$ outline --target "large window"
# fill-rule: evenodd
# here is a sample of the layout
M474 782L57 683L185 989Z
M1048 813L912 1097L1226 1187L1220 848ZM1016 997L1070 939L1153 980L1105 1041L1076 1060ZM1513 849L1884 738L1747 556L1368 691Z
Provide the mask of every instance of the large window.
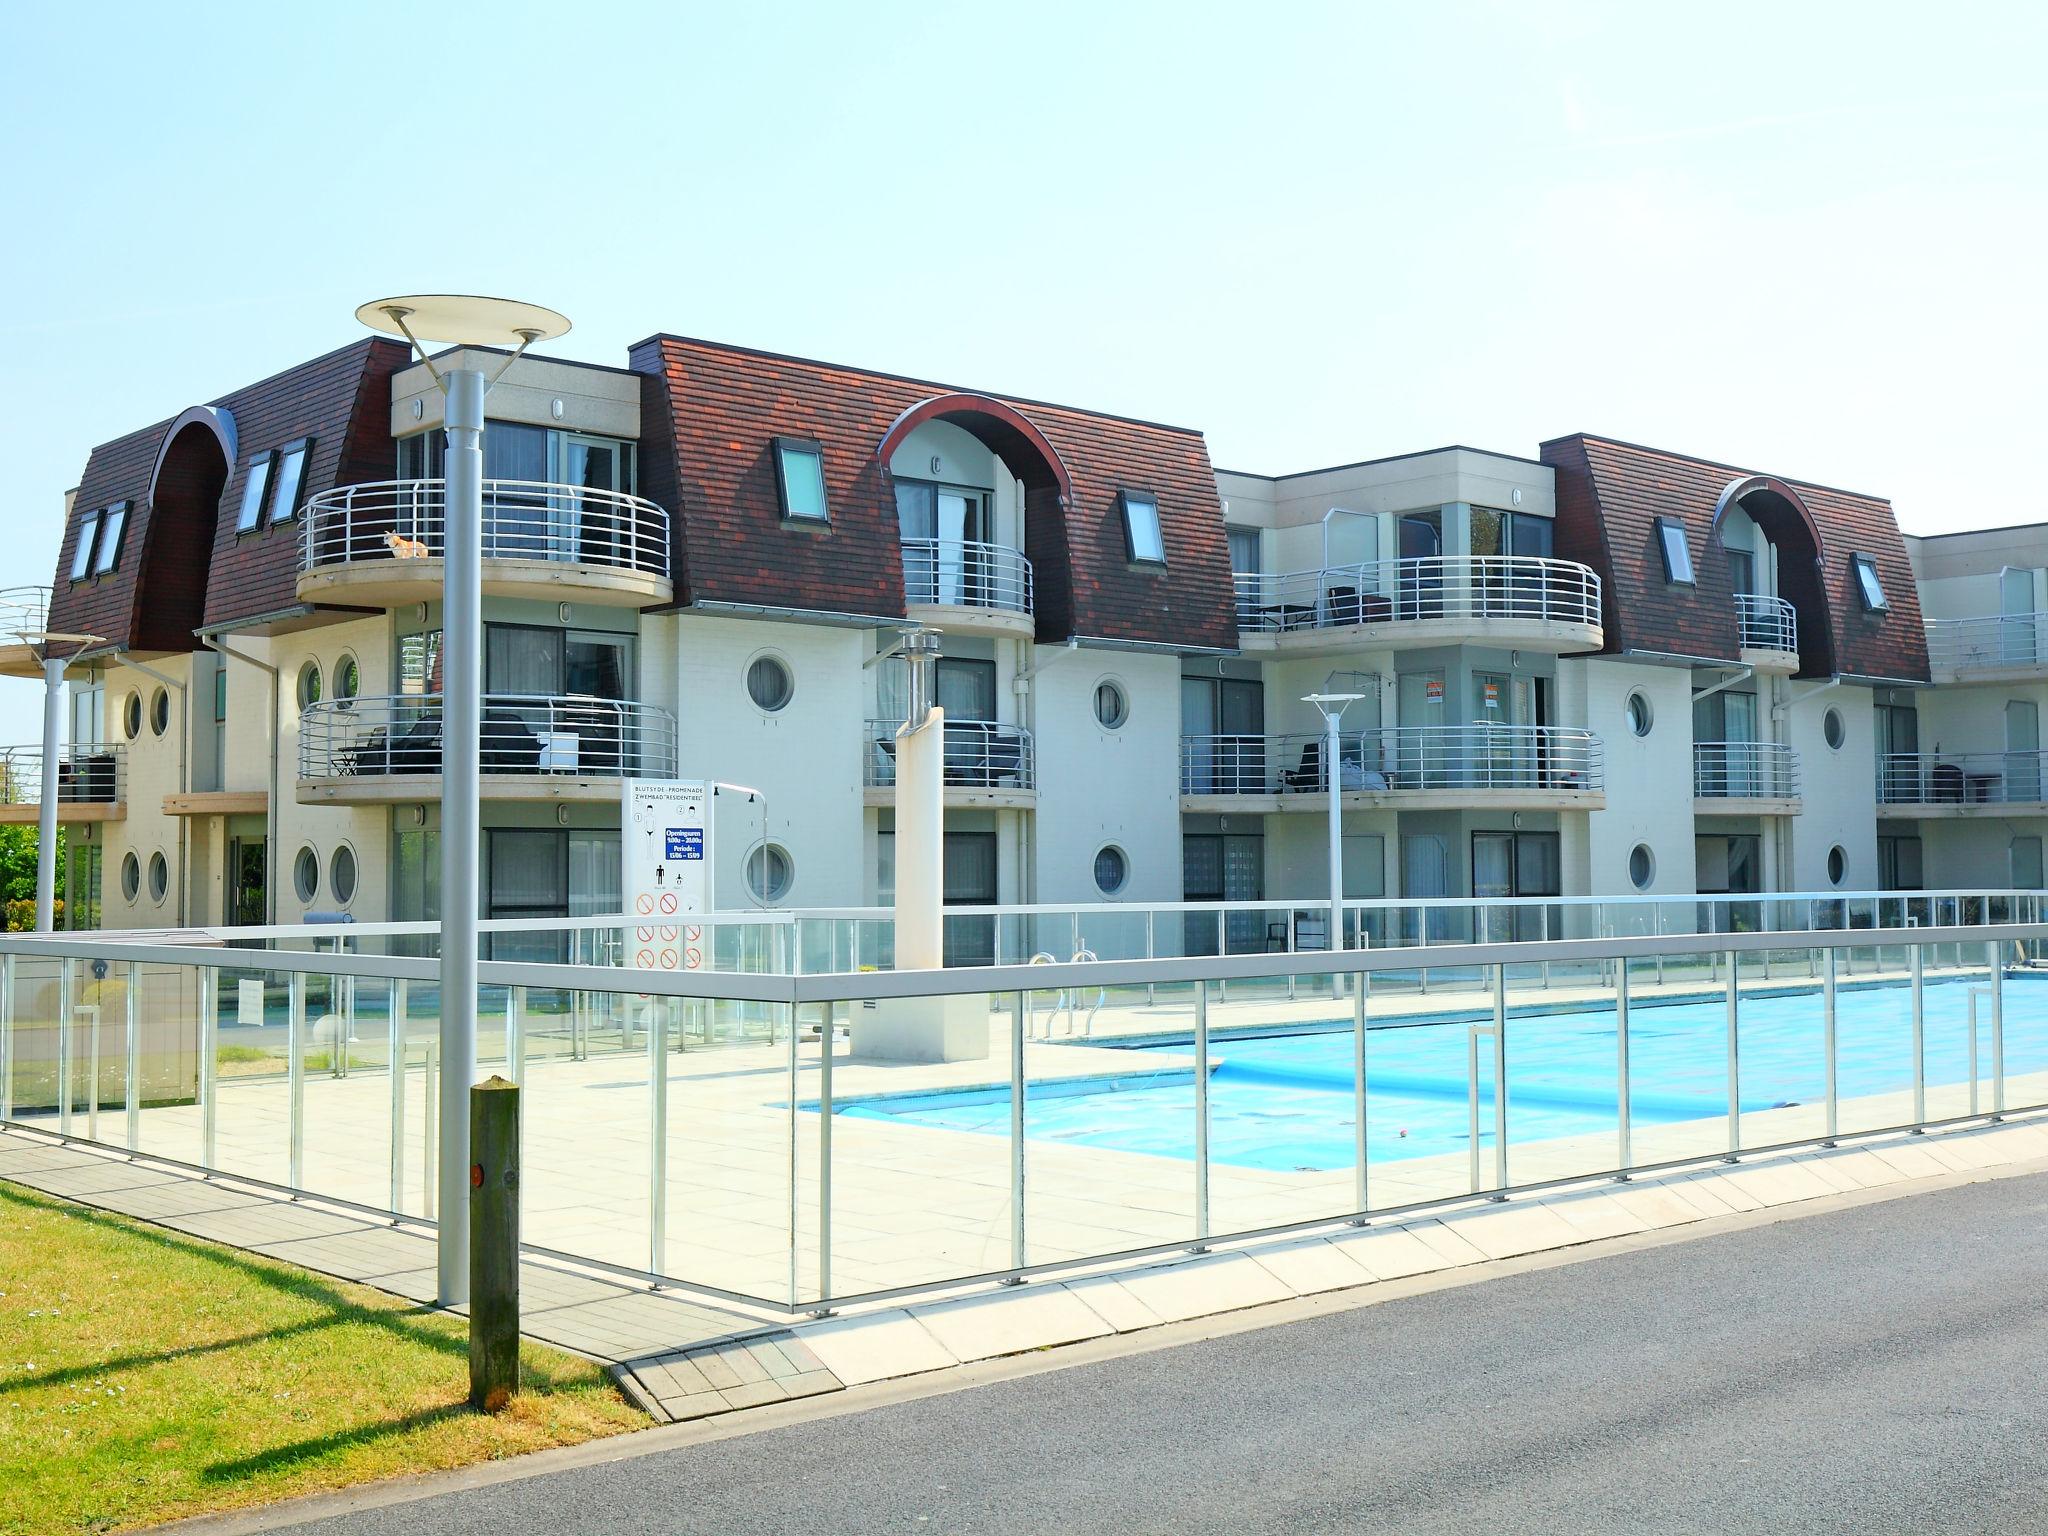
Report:
M1166 557L1157 498L1149 492L1125 489L1120 495L1127 545L1127 556L1132 563L1144 565L1165 565Z
M70 580L77 583L92 575L101 515L99 511L95 510L81 514L78 523L77 539L70 571Z
M1889 606L1880 581L1874 557L1859 553L1852 556L1852 568L1863 609L1872 612L1884 612Z
M266 453L252 458L247 465L242 499L237 517L236 531L243 534L259 528L271 477L273 456Z
M281 448L277 455L270 509L270 523L275 524L290 521L296 516L303 487L306 465L311 445L311 439L300 439Z
M555 697L572 695L609 700L630 698L631 637L601 632L571 631L523 625L490 624L486 626L485 663L485 691L492 694ZM401 665L415 666L402 641Z
M1665 579L1669 584L1695 585L1695 573L1685 530L1681 524L1669 518L1657 518L1655 526Z
M781 516L788 521L824 522L830 520L823 469L822 446L815 441L777 437L773 443Z
M1916 891L1923 888L1923 846L1921 838L1916 835L1881 836L1877 838L1878 880L1880 890Z
M93 575L105 575L115 569L121 556L130 503L123 501L109 506L101 516L97 558L93 567Z

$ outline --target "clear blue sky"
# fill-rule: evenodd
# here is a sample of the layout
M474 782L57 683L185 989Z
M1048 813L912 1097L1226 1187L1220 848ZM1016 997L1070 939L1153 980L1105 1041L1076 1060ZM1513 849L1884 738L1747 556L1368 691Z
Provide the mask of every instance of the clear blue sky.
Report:
M10 6L0 26L0 212L10 581L50 579L62 502L93 445L355 337L354 305L394 290L498 291L561 308L577 327L556 351L612 364L643 334L669 329L1202 427L1219 466L1275 472L1459 441L1529 454L1541 438L1586 428L1890 496L1913 532L2048 518L2031 460L2048 407L2043 252L2048 250L2048 9L2035 5L946 5L499 4ZM34 684L0 683L0 739L34 740Z

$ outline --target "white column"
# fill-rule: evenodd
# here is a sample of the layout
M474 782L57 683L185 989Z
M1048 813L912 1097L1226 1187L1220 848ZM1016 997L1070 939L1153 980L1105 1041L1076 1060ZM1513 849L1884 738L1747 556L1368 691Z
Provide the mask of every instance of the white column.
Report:
M486 381L481 372L455 369L444 376L447 439L442 674L441 952L437 1295L444 1307L466 1302L469 1288L469 1096L476 1074L476 1036L480 806L482 430Z
M38 829L36 930L40 933L54 932L55 868L60 782L60 739L62 690L65 659L46 655L44 662L45 691L42 748L42 779Z
M898 733L895 841L895 968L900 969L936 969L943 966L943 817L944 711L933 704Z
M1334 712L1326 712L1326 742L1324 754L1328 786L1328 864L1330 910L1328 947L1333 953L1342 947L1342 819L1340 745L1340 715Z

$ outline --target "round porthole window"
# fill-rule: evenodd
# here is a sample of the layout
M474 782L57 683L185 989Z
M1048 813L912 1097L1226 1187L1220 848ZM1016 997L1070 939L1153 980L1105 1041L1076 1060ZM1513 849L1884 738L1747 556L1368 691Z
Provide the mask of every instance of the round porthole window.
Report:
M1638 890L1647 890L1655 879L1655 863L1654 854L1647 844L1638 843L1631 851L1628 862L1628 871L1631 884Z
M132 850L124 858L121 869L121 881L124 897L131 903L138 899L141 883L141 869L138 857Z
M319 702L323 696L323 678L318 662L314 660L309 660L302 665L297 677L297 696L299 707L303 710Z
M1838 751L1843 747L1846 737L1846 726L1840 710L1834 707L1828 707L1823 718L1823 733L1825 742L1830 749Z
M333 678L334 697L339 707L346 709L351 708L360 691L360 668L356 658L346 654L338 660Z
M126 696L123 706L123 719L125 735L130 740L138 739L142 731L143 713L142 697L138 691L131 690Z
M302 846L295 857L293 874L294 888L299 900L304 903L311 903L319 893L319 864L317 855L311 846Z
M1106 895L1115 895L1123 889L1128 879L1128 859L1123 850L1113 845L1108 845L1099 850L1094 859L1094 881L1099 891Z
M793 695L793 677L787 664L774 655L763 655L754 659L749 666L746 679L747 690L753 703L765 713L776 713L786 707Z
M351 902L356 891L358 872L356 856L350 846L343 844L335 849L330 861L329 882L331 896L337 905L345 907Z
M1118 730L1129 718L1129 700L1121 685L1113 680L1104 680L1095 687L1094 708L1097 720L1104 729Z
M1829 851L1826 864L1827 874L1830 884L1837 887L1842 885L1847 875L1848 860L1845 849L1840 845L1835 845Z
M757 901L770 904L783 900L793 883L793 864L787 850L780 845L768 843L755 846L749 856L746 871L748 887Z
M159 903L164 902L168 889L168 867L165 855L160 851L153 854L149 864L148 875L149 894L153 901Z
M171 715L171 706L170 697L166 688L159 686L152 696L150 707L150 721L153 734L160 737L165 733L169 726Z
M1654 714L1649 698L1641 691L1632 691L1626 700L1626 717L1629 728L1636 737L1646 737L1652 730Z

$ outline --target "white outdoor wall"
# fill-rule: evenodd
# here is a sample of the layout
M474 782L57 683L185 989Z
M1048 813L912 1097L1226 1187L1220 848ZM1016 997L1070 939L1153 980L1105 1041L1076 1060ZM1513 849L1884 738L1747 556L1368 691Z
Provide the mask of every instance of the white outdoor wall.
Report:
M1176 656L1104 649L1037 648L1032 721L1040 768L1035 824L1035 901L1049 903L1103 900L1093 881L1094 858L1100 847L1113 842L1127 853L1130 874L1118 901L1178 901L1182 893L1179 801L1180 663ZM1130 702L1129 718L1119 730L1108 731L1097 722L1093 704L1096 685L1107 677L1120 682Z
M1876 783L1872 694L1868 688L1846 685L1811 694L1788 707L1776 734L1799 754L1803 789L1802 815L1786 819L1790 861L1779 866L1775 883L1778 889L1821 891L1831 889L1826 860L1831 849L1839 844L1847 855L1847 871L1841 887L1856 890L1876 889ZM1829 749L1822 733L1827 710L1839 711L1846 730L1841 750ZM1814 685L1796 682L1786 685L1794 696Z
M1648 844L1654 856L1654 880L1645 894L1683 894L1695 890L1692 797L1692 733L1691 674L1688 670L1602 658L1558 662L1559 718L1588 726L1604 744L1606 807L1583 817L1562 817L1567 892L1595 895L1636 893L1628 872L1628 859L1636 844ZM1627 724L1626 701L1638 689L1650 699L1654 723L1648 737L1636 737Z

